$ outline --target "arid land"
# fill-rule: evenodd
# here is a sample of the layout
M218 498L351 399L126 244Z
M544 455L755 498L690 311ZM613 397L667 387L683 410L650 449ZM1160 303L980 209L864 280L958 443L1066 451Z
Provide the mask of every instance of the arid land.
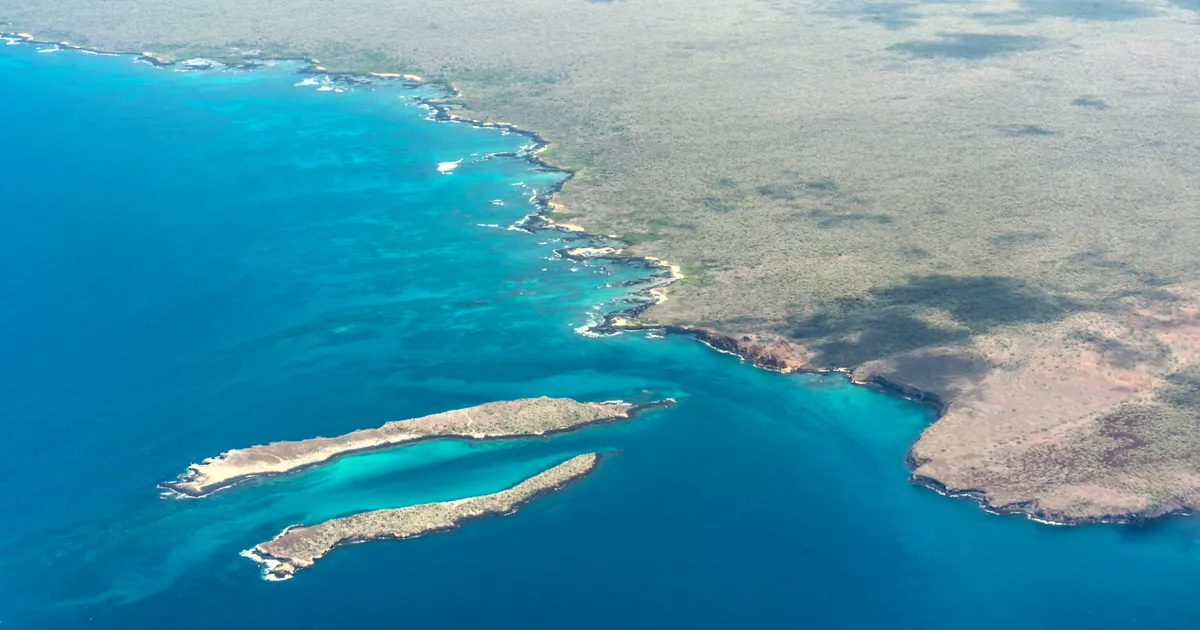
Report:
M396 540L416 537L428 533L453 529L467 520L492 515L511 514L522 504L541 494L558 489L592 471L600 459L596 452L579 455L505 490L491 494L455 500L364 512L325 521L315 525L290 527L272 540L258 545L246 555L265 565L267 575L276 579L291 577L297 570L310 567L337 546L374 540Z
M378 428L357 430L337 437L319 437L295 441L283 441L228 451L193 465L176 481L164 482L161 486L192 497L202 497L251 477L282 474L327 462L337 457L356 452L435 438L487 439L542 436L598 423L630 418L639 408L623 403L583 403L569 399L541 397L488 403L478 406L439 413L413 419L389 422Z
M314 56L331 70L410 73L456 85L462 115L534 129L553 144L541 157L576 173L557 198L560 221L622 238L632 254L658 257L683 268L668 300L641 314L646 321L701 330L763 364L789 369L849 369L855 379L923 393L941 404L943 415L912 447L913 478L952 493L968 492L995 507L1064 522L1135 518L1191 509L1200 503L1200 8L1196 0L839 1L741 0L522 0L431 3L412 0L280 1L186 0L0 0L0 19L39 38L111 50L146 51L164 57Z

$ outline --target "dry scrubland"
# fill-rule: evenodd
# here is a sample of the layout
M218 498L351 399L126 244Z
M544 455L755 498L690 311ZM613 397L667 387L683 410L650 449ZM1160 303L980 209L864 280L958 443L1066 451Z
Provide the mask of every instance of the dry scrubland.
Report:
M750 344L784 338L771 352L798 368L854 367L857 379L883 378L934 393L946 402L946 415L913 446L916 474L958 490L977 489L991 502L1063 520L1174 510L1200 501L1200 439L1196 361L1200 327L1200 1L1020 0L1013 2L796 2L784 0L535 0L432 2L411 0L265 1L201 0L0 0L0 16L15 29L92 46L173 55L260 53L316 56L332 69L414 72L458 85L467 112L537 130L553 143L545 157L579 172L559 198L575 223L629 240L636 252L680 263L688 277L646 318L718 331Z

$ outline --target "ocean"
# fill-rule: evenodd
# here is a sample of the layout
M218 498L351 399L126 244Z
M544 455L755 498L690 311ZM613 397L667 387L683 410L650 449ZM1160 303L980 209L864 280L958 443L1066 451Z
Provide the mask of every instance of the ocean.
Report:
M530 199L563 178L516 154L531 141L521 134L432 120L421 102L437 90L387 81L347 86L284 61L255 69L190 71L30 44L0 46L3 200L0 204L0 498L0 624L3 628L432 627L556 628L627 627L997 628L1193 628L1200 624L1200 526L1178 517L1144 526L1054 527L997 515L909 484L904 456L934 413L921 405L848 384L841 376L783 375L760 370L687 338L641 332L596 338L579 332L602 313L627 307L634 282L656 272L644 265L560 259L564 234L509 229L535 209ZM678 403L631 420L543 439L484 442L438 441L362 454L289 476L255 480L197 501L165 497L157 486L206 456L266 441L328 435L487 401L542 395L644 401L674 396ZM284 583L263 581L259 566L238 554L287 527L366 510L463 497L499 490L580 452L611 453L591 475L508 516L474 521L454 532L341 548Z

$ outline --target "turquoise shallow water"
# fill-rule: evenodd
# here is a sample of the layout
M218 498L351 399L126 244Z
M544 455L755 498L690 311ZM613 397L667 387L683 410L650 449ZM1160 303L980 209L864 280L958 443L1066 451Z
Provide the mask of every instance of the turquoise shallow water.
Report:
M114 57L0 47L3 202L0 206L0 412L6 435L0 446L0 622L6 628L317 627L657 627L798 626L828 628L1190 628L1199 622L1197 522L1179 518L1149 527L1055 528L993 515L907 484L903 454L931 417L927 409L830 378L766 373L689 340L629 334L595 340L573 332L599 308L616 308L641 269L555 260L558 235L504 230L531 210L528 197L558 180L517 158L481 158L523 146L523 136L429 121L410 90L388 85L321 92L286 64L249 72L172 72ZM198 501L161 498L154 485L207 455L261 441L334 434L384 421L499 399L546 394L593 400L678 397L679 405L635 420L544 440L477 443L443 441L361 455L289 477L258 481ZM516 513L419 540L344 547L288 582L267 584L240 552L292 523L498 490L580 451L617 451L593 475ZM438 174L437 163L463 158L453 175Z

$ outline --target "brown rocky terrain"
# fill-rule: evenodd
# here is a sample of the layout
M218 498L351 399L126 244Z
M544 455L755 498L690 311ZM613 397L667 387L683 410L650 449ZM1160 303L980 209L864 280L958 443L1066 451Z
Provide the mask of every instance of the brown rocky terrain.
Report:
M938 391L948 400L943 417L924 433L909 453L916 480L948 493L975 496L997 511L1025 513L1050 522L1125 521L1193 510L1200 502L1200 311L1193 293L1172 308L1133 311L1121 319L1088 314L1073 316L1054 328L1020 327L973 341L970 353L985 369L966 367L950 381L938 372L909 375L916 386ZM870 379L880 375L896 378L896 363L880 362L856 370L856 378Z
M701 328L675 327L675 332L692 335L717 350L738 354L759 367L780 371L844 371L855 382L933 405L941 414L937 422L923 433L908 455L914 481L947 494L974 498L996 512L1025 514L1052 523L1129 522L1170 513L1191 513L1200 499L1200 291L1164 286L1165 301L1127 297L1099 309L1073 314L1051 325L1025 324L999 326L982 334L964 334L961 341L858 363L829 357L829 345L859 343L852 328L820 345L761 333L729 335ZM653 328L653 320L616 317L613 328Z
M473 407L444 412L413 419L389 422L378 428L357 430L337 437L319 437L296 441L284 441L228 451L193 465L177 481L163 482L162 486L192 497L202 497L251 477L284 473L326 462L336 457L355 452L427 439L448 437L474 439L485 439L542 436L600 422L628 419L637 409L626 403L585 403L567 399L542 397L489 403Z
M600 458L595 452L577 456L505 490L487 495L399 508L370 511L333 519L315 525L290 527L272 540L260 544L245 554L264 565L266 575L275 579L287 579L298 570L309 567L337 546L375 540L395 540L411 538L438 531L453 529L468 520L486 516L510 514L522 504L543 493L558 489L592 471Z

